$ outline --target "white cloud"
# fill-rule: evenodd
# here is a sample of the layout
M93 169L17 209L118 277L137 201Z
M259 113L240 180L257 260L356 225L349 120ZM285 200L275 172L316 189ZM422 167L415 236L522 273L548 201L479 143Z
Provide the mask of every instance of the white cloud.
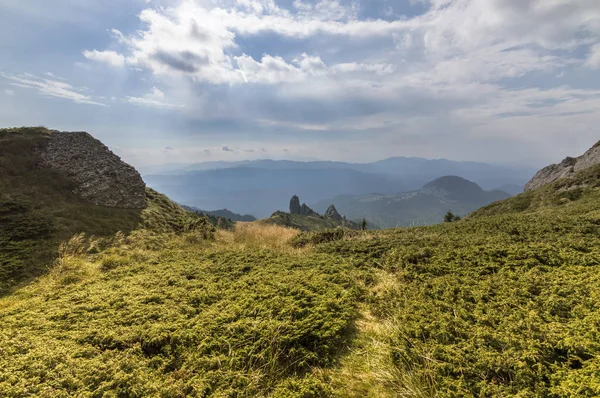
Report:
M183 108L183 104L172 103L165 100L165 93L156 87L153 87L150 93L142 97L132 97L130 96L126 97L126 102L136 105L154 108L173 109L179 109Z
M263 56L260 62L255 61L252 57L245 55L234 58L237 64L242 77L246 82L257 83L267 83L272 84L286 82L300 81L305 76L302 70L288 63L282 57L275 57L268 55Z
M585 66L592 69L596 69L600 68L600 43L598 43L590 47L590 50L587 59L585 63Z
M421 16L390 21L376 19L360 20L355 3L344 5L335 0L323 0L311 3L294 0L294 12L281 8L272 0L238 0L234 3L219 1L209 3L185 0L175 6L162 9L145 9L139 16L146 27L131 37L113 29L112 34L119 43L127 47L127 58L114 52L94 52L87 55L120 65L126 62L160 75L177 76L191 76L194 80L220 84L256 83L277 84L287 82L297 82L310 76L319 76L362 73L380 75L396 74L397 78L435 82L453 80L483 81L524 75L530 72L557 68L574 61L567 56L553 55L553 49L571 50L600 34L600 6L596 0L554 0L541 2L537 0L430 0L430 9ZM340 63L322 61L318 54L301 53L291 60L265 51L260 60L239 51L237 39L267 32L278 36L299 39L325 35L351 37L355 39L372 39L384 43L394 37L398 50L382 44L378 60L366 59L348 49L351 59ZM324 53L330 50L345 52L344 48L333 41L334 48L320 48ZM595 57L587 63L593 66Z
M5 89L4 91L6 95L11 96L12 96L16 93L14 91L9 89Z
M91 96L82 93L88 91L84 88L75 87L64 81L42 78L27 73L18 75L11 75L0 72L0 76L10 81L12 85L24 88L36 89L41 94L45 96L57 98L67 99L80 104L86 104L104 106L106 105L95 100Z
M87 50L82 52L85 58L98 62L104 63L113 67L123 67L125 64L125 57L122 55L114 51L99 51L95 50L91 51Z
M600 3L594 0L414 0L428 7L421 15L383 20L361 14L366 3L332 0L286 2L287 8L273 0L182 0L170 2L170 7L145 9L140 14L141 28L134 33L111 32L123 61L128 67L151 72L155 80L173 87L173 100L167 101L159 89L144 97L127 97L127 102L147 106L189 110L188 116L197 119L225 119L258 124L266 129L304 130L308 132L349 131L404 137L414 134L435 134L441 127L452 126L461 134L482 137L494 137L502 135L501 125L514 140L543 142L545 136L558 134L558 126L580 114L582 120L592 121L599 117L598 91L572 89L567 85L573 82L573 69L600 67ZM568 130L588 134L584 125L578 124ZM589 47L587 59L582 59L581 50ZM393 9L386 18L400 13ZM519 123L528 127L525 134Z

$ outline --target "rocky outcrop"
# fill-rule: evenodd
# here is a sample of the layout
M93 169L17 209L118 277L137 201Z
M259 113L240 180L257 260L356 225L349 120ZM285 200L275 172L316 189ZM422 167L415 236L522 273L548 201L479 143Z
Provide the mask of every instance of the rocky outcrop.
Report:
M333 204L329 206L324 215L325 218L333 220L340 222L344 222L344 219L338 212L334 205Z
M568 157L558 164L554 164L546 167L539 171L525 186L525 191L536 189L559 179L568 178L573 178L576 173L589 167L600 164L600 142L599 142L583 155L577 158Z
M291 198L289 208L290 214L300 214L301 212L301 208L300 201L298 196L295 195Z
M291 199L290 201L290 205L289 210L290 210L290 214L294 214L308 216L320 216L309 207L304 203L300 206L300 201L298 196L294 195Z
M146 201L145 184L140 175L134 168L124 162L104 145L86 132L51 132L47 144L40 154L42 158L44 166L58 171L68 176L77 185L73 192L86 201L101 206L138 209L147 207Z

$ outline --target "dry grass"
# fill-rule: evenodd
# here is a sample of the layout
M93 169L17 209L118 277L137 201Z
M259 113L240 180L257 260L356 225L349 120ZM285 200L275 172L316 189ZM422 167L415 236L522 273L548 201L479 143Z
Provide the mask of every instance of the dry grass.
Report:
M357 337L352 346L348 355L343 358L339 367L330 373L331 378L344 397L390 398L394 397L407 398L430 398L435 396L435 387L431 380L425 379L411 368L411 364L405 364L404 369L400 369L394 362L392 353L396 349L390 342L389 336L393 334L396 327L394 319L381 319L373 315L366 304L359 304L360 318L356 321ZM393 275L384 271L377 271L376 276L376 282L371 288L373 295L384 295L386 291L397 290L401 282Z
M284 227L253 222L238 222L233 231L217 230L217 243L235 246L242 249L248 248L251 249L268 249L289 252L295 252L304 251L307 249L294 249L289 242L301 232L298 230Z

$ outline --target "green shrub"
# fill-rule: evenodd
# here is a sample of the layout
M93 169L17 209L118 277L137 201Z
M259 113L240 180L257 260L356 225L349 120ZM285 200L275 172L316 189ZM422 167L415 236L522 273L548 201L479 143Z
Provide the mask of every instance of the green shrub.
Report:
M307 232L302 233L292 240L292 246L298 248L304 247L308 245L316 245L340 240L346 237L353 237L359 235L358 231L342 228L335 228L321 231Z

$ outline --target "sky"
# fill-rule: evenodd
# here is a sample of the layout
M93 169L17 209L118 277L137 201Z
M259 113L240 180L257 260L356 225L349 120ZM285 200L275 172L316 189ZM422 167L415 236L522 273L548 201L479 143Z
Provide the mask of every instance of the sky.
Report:
M0 126L43 125L53 129L90 132L127 161L139 167L157 164L252 159L334 160L364 162L399 156L472 160L523 166L540 166L582 153L600 139L600 0L114 0L3 0L0 6Z

